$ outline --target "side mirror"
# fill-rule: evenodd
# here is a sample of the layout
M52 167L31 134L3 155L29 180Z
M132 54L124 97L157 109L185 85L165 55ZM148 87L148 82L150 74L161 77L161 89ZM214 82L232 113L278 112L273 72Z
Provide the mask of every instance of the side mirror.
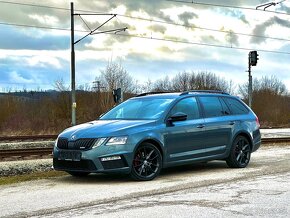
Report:
M174 114L168 118L168 121L171 125L173 122L180 121L185 121L187 119L187 115L186 114L181 112L178 112Z

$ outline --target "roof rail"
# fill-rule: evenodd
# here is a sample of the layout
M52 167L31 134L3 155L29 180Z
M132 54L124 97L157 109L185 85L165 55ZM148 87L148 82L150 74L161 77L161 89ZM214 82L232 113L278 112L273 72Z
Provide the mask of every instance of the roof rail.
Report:
M173 92L145 92L147 93L142 93L138 95L134 96L136 97L140 97L149 95L160 94L171 93Z
M228 93L223 91L217 90L188 90L190 91L186 91L180 94L180 96L185 95L192 93L213 93L220 94L231 95Z

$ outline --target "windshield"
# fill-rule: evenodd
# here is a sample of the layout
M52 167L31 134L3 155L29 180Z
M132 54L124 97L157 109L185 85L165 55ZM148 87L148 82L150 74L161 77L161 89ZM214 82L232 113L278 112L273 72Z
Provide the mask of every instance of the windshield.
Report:
M108 112L99 119L103 120L110 119L108 120L117 119L128 119L132 120L145 119L153 120L154 119L158 119L161 115L166 109L169 104L174 100L172 99L155 99L157 98L152 99L152 98L145 99L139 98L141 99L134 99L128 100L117 106Z

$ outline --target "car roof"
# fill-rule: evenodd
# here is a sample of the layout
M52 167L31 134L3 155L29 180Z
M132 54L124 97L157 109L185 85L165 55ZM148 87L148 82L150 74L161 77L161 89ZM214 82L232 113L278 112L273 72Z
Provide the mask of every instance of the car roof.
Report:
M190 91L180 92L153 92L143 93L134 97L135 98L173 98L178 98L182 96L186 96L191 95L189 96L203 95L207 95L212 96L210 95L228 96L232 96L227 93L222 91L212 90L188 90Z

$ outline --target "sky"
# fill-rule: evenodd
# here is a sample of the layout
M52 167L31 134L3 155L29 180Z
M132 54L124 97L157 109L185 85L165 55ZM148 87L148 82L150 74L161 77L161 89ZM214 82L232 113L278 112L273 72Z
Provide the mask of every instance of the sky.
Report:
M274 75L279 79L290 89L290 0L284 1L263 11L255 10L256 6L268 2L260 0L219 0L193 1L143 0L74 0L75 13L90 14L100 13L117 15L95 32L128 27L125 32L92 35L75 44L76 66L76 86L85 85L92 86L93 82L110 61L121 63L128 73L141 84L149 80L154 81L168 76L172 78L178 73L186 71L191 72L207 71L227 80L231 80L237 85L245 83L248 79L248 53L252 50L257 50L259 55L258 65L251 68L253 77L258 79L264 76L270 76ZM70 1L64 0L17 0L0 1L0 92L20 90L45 90L52 89L56 80L63 80L66 86L70 85ZM93 30L108 20L113 15L74 15L75 41L88 34L89 28Z

